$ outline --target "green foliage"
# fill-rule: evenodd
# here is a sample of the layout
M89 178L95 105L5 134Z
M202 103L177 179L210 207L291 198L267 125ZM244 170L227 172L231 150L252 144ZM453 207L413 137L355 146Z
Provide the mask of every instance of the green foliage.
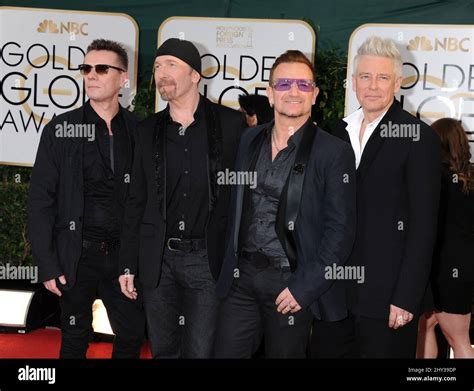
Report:
M315 117L319 125L325 130L330 131L338 120L344 116L344 107L345 99L347 59L346 54L337 48L330 48L330 49L318 51L316 58L316 81L320 90L315 107Z
M151 78L151 74L146 74L140 79L142 80L137 89L137 92L132 102L133 111L140 119L144 119L150 116L155 113L155 86Z
M4 182L0 183L0 263L9 263L19 265L28 265L32 263L31 249L27 237L27 221L26 204L28 192L28 184L24 183ZM0 167L2 175L9 171L12 175L16 174L15 167ZM23 171L28 169L21 168Z
M320 49L319 41L316 47L315 65L316 77L316 83L320 91L316 103L313 107L312 116L319 126L327 131L331 131L338 120L342 118L344 113L347 61L347 54L337 46L327 46L323 49ZM301 19L309 24L318 38L320 31L320 26L315 24L312 19L306 18Z

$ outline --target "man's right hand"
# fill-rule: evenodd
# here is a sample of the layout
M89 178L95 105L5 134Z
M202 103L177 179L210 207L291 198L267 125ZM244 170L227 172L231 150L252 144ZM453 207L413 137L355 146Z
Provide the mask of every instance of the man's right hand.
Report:
M135 287L134 286L134 275L132 274L124 274L119 277L119 281L121 290L124 295L129 298L133 300L137 299L138 294Z
M60 290L58 288L55 279L53 279L43 282L44 285L46 289L55 294L59 296L62 296L62 294ZM60 275L62 276L59 276L59 280L62 285L64 285L66 284L66 280L64 275Z

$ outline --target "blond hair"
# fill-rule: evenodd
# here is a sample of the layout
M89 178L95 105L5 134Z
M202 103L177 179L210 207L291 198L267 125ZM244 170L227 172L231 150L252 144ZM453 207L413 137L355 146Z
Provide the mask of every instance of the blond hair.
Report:
M361 56L365 55L383 57L392 59L394 64L394 69L396 77L398 78L402 77L402 67L403 63L402 60L401 55L394 41L390 39L384 39L378 36L372 36L367 38L358 49L357 54L354 59L353 66L353 73L356 74L357 72L358 62Z

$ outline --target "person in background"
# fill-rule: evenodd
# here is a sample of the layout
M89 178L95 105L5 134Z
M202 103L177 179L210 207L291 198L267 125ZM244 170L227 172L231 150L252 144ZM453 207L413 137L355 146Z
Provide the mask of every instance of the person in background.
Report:
M441 139L442 157L442 180L438 226L438 234L433 263L432 284L435 311L425 313L420 320L417 353L417 358L437 358L438 348L434 330L437 323L453 350L455 358L474 358L474 353L469 336L474 280L474 173L467 135L460 122L450 118L442 118L431 125Z
M252 94L254 95L249 95L241 94L239 98L240 111L245 112L246 120L248 127L252 127L266 123L271 121L274 117L273 110L271 106L267 97L262 95Z

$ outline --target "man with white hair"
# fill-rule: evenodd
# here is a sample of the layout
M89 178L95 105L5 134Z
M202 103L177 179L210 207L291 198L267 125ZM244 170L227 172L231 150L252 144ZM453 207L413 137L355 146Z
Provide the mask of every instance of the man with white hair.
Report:
M355 244L347 264L364 270L365 282L347 281L346 290L350 316L338 325L343 329L337 334L344 337L339 348L347 355L354 357L379 358L415 358L417 326L421 303L427 286L435 237L440 186L440 168L441 162L439 141L434 131L427 125L404 110L394 96L399 91L402 81L402 59L393 40L370 37L360 47L354 61L352 84L361 107L338 123L334 133L351 144L356 157L357 177L357 228ZM318 346L318 330L316 326L313 346Z

